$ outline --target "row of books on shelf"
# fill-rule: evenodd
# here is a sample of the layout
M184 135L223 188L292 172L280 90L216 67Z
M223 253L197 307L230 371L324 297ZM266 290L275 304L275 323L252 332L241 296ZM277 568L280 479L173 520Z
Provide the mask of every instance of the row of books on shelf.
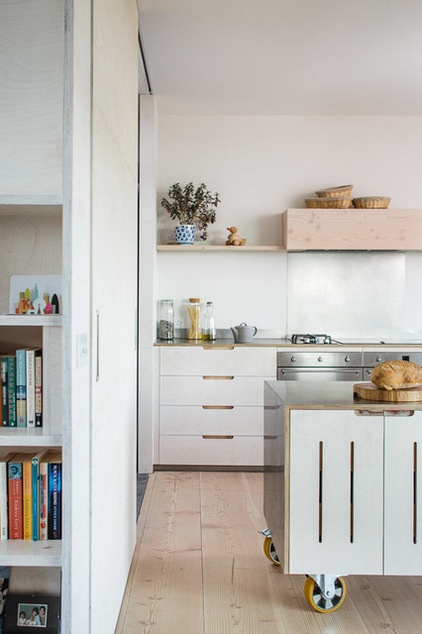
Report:
M42 348L21 348L9 354L3 354L0 359L1 367L2 413L2 427L42 427L42 381L43 377L42 358Z
M44 449L37 452L19 453L9 453L0 458L0 539L30 540L35 541L48 539L53 540L61 540L62 524L62 455L61 450Z

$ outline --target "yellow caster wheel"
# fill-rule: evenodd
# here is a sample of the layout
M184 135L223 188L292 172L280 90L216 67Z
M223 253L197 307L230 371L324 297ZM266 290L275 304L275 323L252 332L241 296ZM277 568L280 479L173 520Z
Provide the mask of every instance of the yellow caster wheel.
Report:
M266 536L264 540L263 547L264 553L269 560L275 565L280 567L280 563L271 537L267 536Z
M338 609L342 604L346 596L346 585L342 577L336 577L331 585L329 583L324 591L313 578L309 576L306 579L304 587L304 594L307 601L310 606L317 611L323 613L332 612ZM324 583L320 585L324 587Z

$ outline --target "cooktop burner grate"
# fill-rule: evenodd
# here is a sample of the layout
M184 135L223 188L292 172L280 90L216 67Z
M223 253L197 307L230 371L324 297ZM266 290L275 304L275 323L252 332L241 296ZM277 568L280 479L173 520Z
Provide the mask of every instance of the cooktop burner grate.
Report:
M330 335L324 334L293 334L291 337L291 342L295 344L332 344L332 339Z

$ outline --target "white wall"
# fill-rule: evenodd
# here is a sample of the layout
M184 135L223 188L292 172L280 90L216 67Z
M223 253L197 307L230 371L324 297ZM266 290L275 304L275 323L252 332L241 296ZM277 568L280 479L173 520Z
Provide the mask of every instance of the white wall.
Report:
M335 185L353 183L355 196L374 195L387 195L392 197L391 208L422 208L422 117L364 117L190 116L160 116L158 141L158 201L173 182L204 181L212 191L219 191L222 201L217 210L217 222L210 226L209 244L223 244L227 235L226 227L234 224L250 244L280 245L281 213L287 207L304 207L304 198L314 195L315 190ZM157 299L164 297L173 298L178 306L190 295L216 301L217 328L226 328L244 320L264 330L280 329L284 335L287 327L286 284L287 255L280 253L251 253L233 254L217 253L159 253L157 268ZM159 213L159 241L165 243L174 226L166 213ZM407 276L412 279L419 279L420 257L414 255L407 261ZM411 312L420 311L417 298L408 288L405 300Z

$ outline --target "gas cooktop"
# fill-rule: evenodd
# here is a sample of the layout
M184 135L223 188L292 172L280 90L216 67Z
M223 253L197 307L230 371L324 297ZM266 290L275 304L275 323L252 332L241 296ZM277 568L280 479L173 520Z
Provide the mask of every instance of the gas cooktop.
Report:
M324 334L292 334L291 338L291 342L295 344L329 344L334 343L330 335Z
M356 344L377 345L381 344L388 345L422 345L422 340L405 335L402 337L382 337L378 339L374 337L349 338L338 340L327 334L308 334L292 334L290 338L286 339L293 344L328 344L347 345Z

